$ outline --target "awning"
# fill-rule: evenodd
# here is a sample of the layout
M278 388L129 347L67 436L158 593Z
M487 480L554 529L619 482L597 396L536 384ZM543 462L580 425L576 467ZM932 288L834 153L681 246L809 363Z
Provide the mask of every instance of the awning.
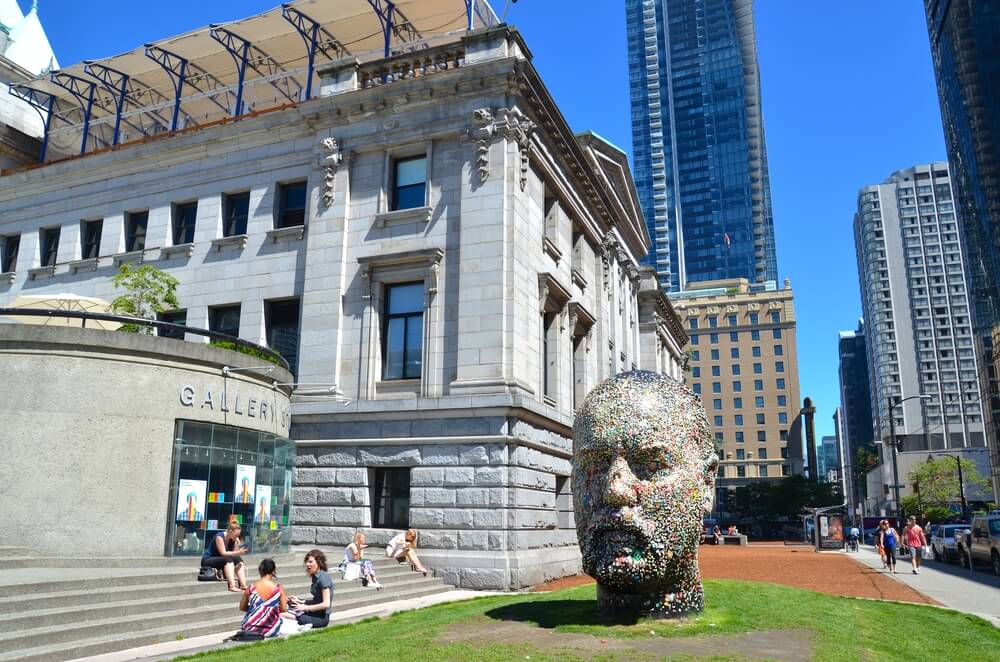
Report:
M348 56L367 61L456 39L466 30L496 25L498 20L487 0L295 0L260 14L224 24L212 25L145 45L114 57L82 62L20 84L10 86L11 93L31 103L42 114L51 158L86 152L161 133L203 125L221 119L298 102L315 95L318 88L315 65Z

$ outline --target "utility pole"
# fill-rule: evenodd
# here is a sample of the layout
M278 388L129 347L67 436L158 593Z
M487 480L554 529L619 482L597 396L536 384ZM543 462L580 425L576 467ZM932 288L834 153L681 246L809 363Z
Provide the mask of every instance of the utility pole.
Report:
M902 510L900 500L900 488L898 474L898 469L896 441L893 410L895 406L892 401L892 395L887 397L889 423L890 427L890 441L889 445L892 456L894 503L897 518L897 522L902 520Z

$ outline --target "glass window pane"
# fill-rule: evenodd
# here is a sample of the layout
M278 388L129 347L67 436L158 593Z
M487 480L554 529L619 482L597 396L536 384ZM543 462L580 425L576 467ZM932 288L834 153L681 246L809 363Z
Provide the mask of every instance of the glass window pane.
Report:
M405 369L404 373L407 378L419 378L421 374L422 352L422 329L423 323L422 316L414 316L406 319L406 336Z
M426 177L426 156L422 156L414 158L397 160L394 183L397 188L416 184L424 184Z
M403 186L395 188L395 201L393 206L393 210L399 210L419 208L424 206L425 202L425 184L420 183L407 186Z
M404 352L405 317L388 320L386 330L384 379L399 379L403 377Z
M246 234L249 209L249 192L227 196L226 222L224 226L224 236L232 236Z
M423 313L424 283L412 283L412 284L392 286L388 289L388 302L387 311L389 315L411 313Z

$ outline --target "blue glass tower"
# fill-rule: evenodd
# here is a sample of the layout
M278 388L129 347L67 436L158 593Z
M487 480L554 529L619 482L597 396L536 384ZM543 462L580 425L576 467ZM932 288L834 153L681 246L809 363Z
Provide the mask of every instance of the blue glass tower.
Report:
M742 277L754 282L777 280L777 270L767 160L761 105L752 0L626 0L626 10L632 114L634 175L653 246L645 261L659 271L661 285L668 291L682 291L688 282Z

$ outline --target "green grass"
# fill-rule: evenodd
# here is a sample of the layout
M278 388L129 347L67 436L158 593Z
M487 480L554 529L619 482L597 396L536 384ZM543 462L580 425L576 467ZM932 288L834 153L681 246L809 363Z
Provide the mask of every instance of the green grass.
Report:
M557 632L590 634L605 639L670 639L702 635L739 634L756 630L803 629L813 631L814 660L908 660L982 659L983 652L1000 650L1000 630L980 618L931 607L835 597L773 584L712 580L705 582L707 608L699 617L680 621L646 621L633 625L604 625L596 615L593 585L545 594L516 594L445 604L303 634L299 636L194 656L197 661L242 661L397 660L405 662L456 660L525 660L538 661L622 659L603 655L577 657L563 649L540 649L524 641L439 642L442 633L468 627L502 628L505 621L517 621ZM744 660L737 652L719 648L717 660ZM678 655L677 660L709 659ZM648 654L636 654L635 659L650 659Z

